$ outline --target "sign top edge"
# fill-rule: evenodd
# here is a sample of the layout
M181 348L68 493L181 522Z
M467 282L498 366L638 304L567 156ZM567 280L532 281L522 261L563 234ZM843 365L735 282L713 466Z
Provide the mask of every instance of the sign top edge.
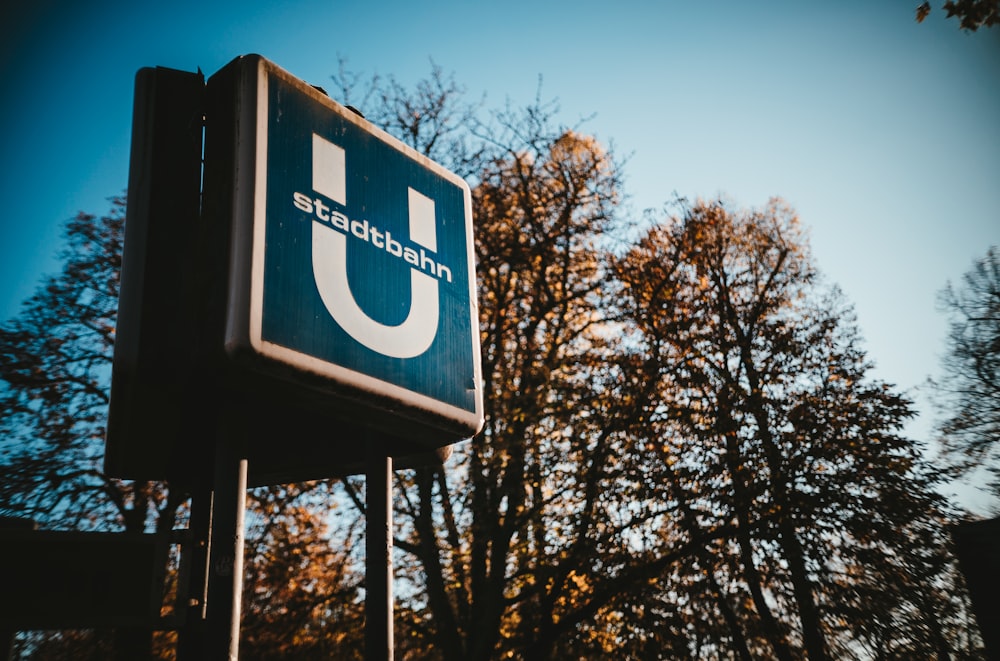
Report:
M365 131L429 169L463 189L466 195L471 195L470 186L464 178L415 149L362 116L359 112L353 110L333 99L327 94L262 55L254 53L236 57L233 61L251 71L256 70L257 77L275 77L323 105L360 129Z

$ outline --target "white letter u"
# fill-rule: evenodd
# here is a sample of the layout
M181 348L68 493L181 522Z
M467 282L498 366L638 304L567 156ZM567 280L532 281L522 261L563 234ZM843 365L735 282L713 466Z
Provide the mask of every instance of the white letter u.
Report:
M337 323L356 340L373 351L395 358L412 358L425 352L435 340L439 318L439 296L437 280L415 268L410 268L411 300L409 314L401 324L393 326L383 324L373 319L361 309L350 289L346 266L347 235L314 220L312 230L312 256L314 277L321 298L327 310ZM344 149L313 133L313 189L341 204L346 204ZM409 230L410 240L430 250L436 251L435 205L433 200L410 188L408 192Z

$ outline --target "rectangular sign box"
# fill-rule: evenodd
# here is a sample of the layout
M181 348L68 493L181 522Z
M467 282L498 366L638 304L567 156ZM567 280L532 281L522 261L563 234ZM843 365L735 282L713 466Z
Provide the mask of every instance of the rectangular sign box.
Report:
M219 176L232 191L218 206L232 218L224 331L225 352L233 364L255 374L253 381L287 399L289 385L307 390L321 408L328 398L353 416L352 423L405 437L410 433L422 447L440 447L474 435L484 424L470 190L465 181L261 56L240 56L208 81L209 98L232 97L232 124L216 130L233 132L220 140L234 149L229 173L209 174L213 129L210 116L206 131L206 196L210 196L210 176Z
M0 545L3 549L4 562L0 564L0 584L3 588L3 597L0 601L0 623L11 630L91 628L121 626L153 627L158 624L162 599L162 576L157 575L157 566L164 567L166 547L158 551L158 538L152 534L16 530L0 530Z

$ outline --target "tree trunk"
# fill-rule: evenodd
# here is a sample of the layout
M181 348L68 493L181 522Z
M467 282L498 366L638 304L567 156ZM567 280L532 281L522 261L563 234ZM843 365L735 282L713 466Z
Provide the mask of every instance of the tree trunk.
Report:
M418 538L422 565L425 573L429 606L436 625L434 629L434 639L445 659L455 659L464 658L462 639L457 620L446 590L432 516L433 510L432 490L434 479L434 469L421 468L416 470L416 480L419 497L419 510L414 522Z
M798 607L803 635L803 642L810 661L823 661L827 660L825 637L823 633L820 615L812 593L812 588L806 570L804 551L795 533L793 524L785 519L781 523L781 545L789 565L789 570L793 588L793 593Z
M711 587L717 603L731 633L734 647L735 646L738 657L741 661L752 661L752 657L743 631L740 625L738 617L730 605L728 600L721 590L717 582L713 571L710 568L707 573Z
M732 419L727 398L723 397L720 402L719 421L720 431L724 436L726 444L726 456L727 466L732 477L734 492L734 511L737 518L737 539L744 576L756 610L759 615L763 632L774 649L775 657L781 661L792 661L793 657L785 636L765 599L763 592L763 580L753 558L753 541L751 536L749 508L752 501L744 479L745 469L741 463L746 459L741 452L735 430L736 422Z

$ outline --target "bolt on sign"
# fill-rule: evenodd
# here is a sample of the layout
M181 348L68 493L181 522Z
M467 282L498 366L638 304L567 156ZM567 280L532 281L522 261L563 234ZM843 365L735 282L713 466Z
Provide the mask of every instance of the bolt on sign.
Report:
M465 181L260 56L249 55L232 62L237 109L233 184L233 233L224 337L226 352L235 361L266 377L288 380L336 393L341 399L361 405L356 414L371 418L357 422L404 432L417 426L436 430L437 440L424 440L427 446L443 446L477 433L483 421L470 190Z

